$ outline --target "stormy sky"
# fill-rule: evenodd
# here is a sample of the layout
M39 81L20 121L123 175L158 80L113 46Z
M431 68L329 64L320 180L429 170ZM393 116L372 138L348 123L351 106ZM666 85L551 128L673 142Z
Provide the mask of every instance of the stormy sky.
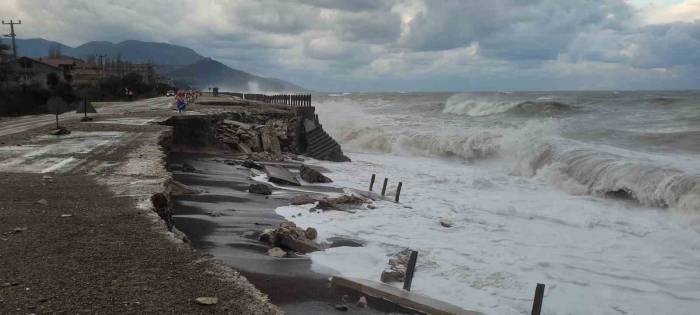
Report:
M403 91L418 90L560 90L609 89L691 89L700 87L700 0L343 0L27 0L0 0L0 18L23 19L23 24L16 30L21 38L41 37L74 46L93 40L120 41L130 39L165 42L186 46L234 67L265 76L276 76L312 89L334 91L379 90Z

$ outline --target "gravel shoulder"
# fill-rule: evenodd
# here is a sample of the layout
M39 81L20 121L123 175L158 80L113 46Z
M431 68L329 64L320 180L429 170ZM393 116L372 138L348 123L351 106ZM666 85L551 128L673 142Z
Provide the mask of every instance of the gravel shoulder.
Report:
M167 232L164 224L143 203L154 190L160 189L167 176L162 169L162 154L158 154L158 144L154 142L166 127L149 125L144 126L84 124L66 120L69 129L87 132L115 130L130 135L110 149L99 148L80 157L87 161L72 171L46 174L5 170L0 175L0 314L59 313L146 314L279 314L280 310L242 276L206 254L196 251ZM29 144L43 146L42 142L32 141L39 135L46 134L46 126L0 138L5 146ZM218 297L218 304L205 306L194 302L197 297ZM167 111L154 111L131 115L143 117L170 115ZM97 171L96 161L113 163L100 163L112 166Z

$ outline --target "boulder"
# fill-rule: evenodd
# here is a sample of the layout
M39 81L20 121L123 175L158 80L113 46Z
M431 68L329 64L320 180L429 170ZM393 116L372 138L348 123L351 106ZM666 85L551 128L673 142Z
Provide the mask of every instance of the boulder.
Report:
M311 227L310 227L306 229L305 232L306 237L310 240L314 240L317 238L318 234L317 230L315 228Z
M393 255L389 260L386 268L382 272L380 280L385 283L394 282L404 282L408 263L411 253L411 249L405 249Z
M304 253L309 253L321 250L321 246L314 242L303 237L303 238L293 233L278 233L275 237L275 245L293 250L297 252Z
M295 223L291 221L285 221L279 224L281 229L290 228L295 228L297 227Z
M355 195L342 195L338 197L332 198L327 198L319 200L317 205L316 205L315 209L328 210L342 210L346 211L364 203L369 202L369 200L363 198Z
M333 181L327 177L317 170L311 167L304 165L302 165L300 169L300 175L303 180L309 183L330 183Z
M263 242L270 243L274 243L274 236L275 230L273 229L265 229L258 237L258 239Z
M271 195L272 191L270 187L268 185L261 183L254 183L249 186L249 192L251 193L265 195Z
M453 223L451 221L444 219L443 219L439 221L441 226L446 227L444 228L449 228L453 226Z
M281 258L286 256L288 254L284 250L278 247L274 247L268 250L268 255L274 257Z

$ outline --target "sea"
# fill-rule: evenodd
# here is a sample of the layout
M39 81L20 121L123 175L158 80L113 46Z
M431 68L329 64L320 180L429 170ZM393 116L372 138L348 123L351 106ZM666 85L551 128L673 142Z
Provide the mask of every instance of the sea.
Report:
M336 236L348 237L365 241L365 247L341 247L311 254L312 268L377 281L390 256L406 247L419 252L412 291L488 314L530 314L536 283L546 284L542 314L700 314L700 91L656 92L598 91L584 92L374 93L338 93L314 95L314 105L325 130L341 144L352 163L308 162L327 169L336 186L368 190L372 174L376 174L375 192L387 177L387 195L392 199L399 181L403 184L399 203L378 200L373 207L352 212L340 211L310 212L306 206L283 206L275 211L302 226L316 227L321 240Z

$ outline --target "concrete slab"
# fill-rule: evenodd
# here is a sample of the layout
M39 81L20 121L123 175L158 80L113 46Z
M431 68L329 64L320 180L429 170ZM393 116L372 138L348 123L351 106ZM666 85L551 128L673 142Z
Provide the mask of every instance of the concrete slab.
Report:
M334 286L346 288L370 296L383 299L400 306L418 311L426 314L439 315L479 315L483 313L465 310L457 306L444 302L419 294L397 288L386 284L363 279L333 276L330 283Z
M297 186L301 186L300 182L299 182L294 174L285 168L271 165L265 165L264 169L268 177L269 181L279 184L283 184Z

